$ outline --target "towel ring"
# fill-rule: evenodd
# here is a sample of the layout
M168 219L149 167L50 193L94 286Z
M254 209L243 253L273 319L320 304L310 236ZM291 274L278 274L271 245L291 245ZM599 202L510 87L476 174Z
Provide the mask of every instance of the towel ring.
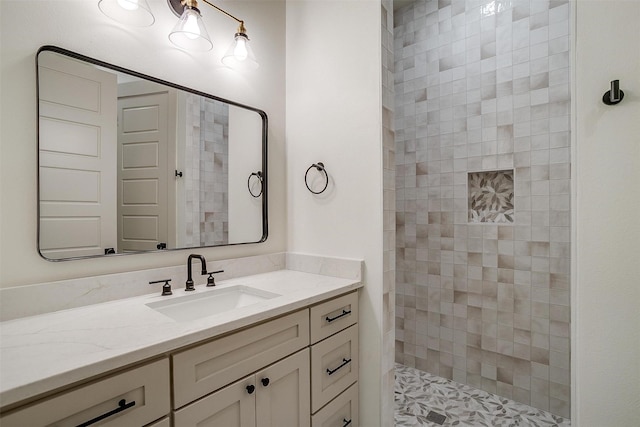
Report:
M249 193L250 193L252 197L257 198L261 196L263 192L263 176L261 171L257 171L259 172L254 172L249 175L247 183ZM252 192L251 185L251 177L256 176L260 183L260 191L257 195Z
M307 188L311 193L315 194L319 194L323 193L326 189L328 185L329 180L328 175L323 163L321 162L316 163L318 164L315 163L310 166L307 170L305 174L305 184ZM314 167L316 168L318 172L323 172L325 176L325 184L322 190L318 191L319 192L314 191L309 187L308 180L307 181L309 171Z

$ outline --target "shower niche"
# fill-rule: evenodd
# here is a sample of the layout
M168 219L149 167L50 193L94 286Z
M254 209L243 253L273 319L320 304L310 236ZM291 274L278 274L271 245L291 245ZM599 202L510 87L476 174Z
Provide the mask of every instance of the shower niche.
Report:
M510 224L514 222L514 172L512 168L507 170L472 172L468 173L468 219L469 223L495 223Z

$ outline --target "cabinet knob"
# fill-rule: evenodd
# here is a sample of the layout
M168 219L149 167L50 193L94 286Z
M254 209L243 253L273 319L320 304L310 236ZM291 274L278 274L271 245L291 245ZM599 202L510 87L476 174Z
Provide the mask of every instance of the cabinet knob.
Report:
M248 385L246 388L246 389L248 393L248 394L252 394L255 390L255 386L253 385Z
M261 380L262 384L264 387L268 386L270 381L269 378L264 378L262 379Z

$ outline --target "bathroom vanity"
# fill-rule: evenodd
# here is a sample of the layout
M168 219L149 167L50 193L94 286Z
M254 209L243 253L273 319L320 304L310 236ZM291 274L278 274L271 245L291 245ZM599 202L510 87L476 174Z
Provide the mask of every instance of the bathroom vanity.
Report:
M215 287L196 286L196 292L186 294L175 282L173 296L146 295L2 322L0 393L2 412L0 423L3 427L56 425L67 426L111 425L116 426L195 426L206 420L206 425L235 426L358 426L358 291L362 281L289 270L279 270L265 273L225 280ZM189 317L195 300L191 295L225 295L226 299L217 312ZM246 305L228 300L230 294L249 299ZM170 313L164 310L168 305L176 309Z

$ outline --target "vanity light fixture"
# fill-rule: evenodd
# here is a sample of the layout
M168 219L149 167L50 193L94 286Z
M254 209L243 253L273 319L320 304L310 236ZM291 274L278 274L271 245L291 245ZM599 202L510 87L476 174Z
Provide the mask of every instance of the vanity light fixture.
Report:
M249 69L257 69L259 66L252 49L249 43L249 39L246 33L246 29L243 21L239 21L239 25L236 33L234 37L234 42L229 47L222 59L222 63L231 68L238 68L245 67Z
M123 24L142 27L146 26L150 26L155 22L155 18L148 4L147 0L99 0L98 5L99 9L107 16Z
M202 19L197 0L167 0L169 7L180 19L169 34L169 40L178 48L191 51L207 51L212 49L213 45ZM234 16L207 0L201 0L219 12L236 21L238 25L234 40L222 58L223 64L233 69L257 69L259 65L251 48L244 21ZM115 20L125 24L139 26L149 26L154 23L155 19L146 0L99 0L98 5L101 11L106 15Z
M183 6L183 11L178 21L169 35L169 40L177 47L185 50L194 51L210 51L213 45L210 39L207 31L202 20L201 14L196 0L185 0Z

